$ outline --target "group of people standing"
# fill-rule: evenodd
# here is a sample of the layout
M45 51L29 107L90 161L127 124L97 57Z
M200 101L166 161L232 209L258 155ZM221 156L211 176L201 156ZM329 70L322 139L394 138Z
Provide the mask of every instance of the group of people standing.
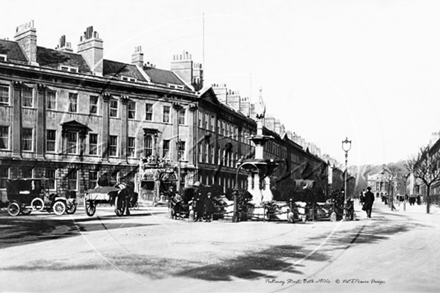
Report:
M193 195L191 196L191 200L186 204L183 199L179 193L175 191L173 186L170 186L168 193L169 199L172 203L175 214L182 215L182 211L186 210L189 214L191 211L188 206L193 206L194 217L194 221L199 222L205 220L205 222L212 222L214 211L215 213L214 199L211 192L207 191L205 195L199 190L200 185L196 183L194 186Z
M214 213L214 203L213 199L212 194L211 192L207 192L206 197L207 198L203 199L202 194L198 192L196 198L193 200L195 200L194 221L198 221L201 222L204 218L206 222L210 222Z

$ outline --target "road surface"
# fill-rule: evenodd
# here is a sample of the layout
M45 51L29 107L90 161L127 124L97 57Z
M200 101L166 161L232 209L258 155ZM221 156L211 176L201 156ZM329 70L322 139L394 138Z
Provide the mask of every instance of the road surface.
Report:
M356 221L330 222L326 221L289 224L285 222L247 222L233 223L225 221L199 222L169 219L166 208L141 208L132 212L132 216L116 217L110 207L98 207L95 217L87 217L80 208L75 215L56 216L48 213L34 213L28 216L10 217L4 211L0 211L0 292L238 292L438 292L440 281L438 277L440 258L438 247L440 240L440 209L434 207L431 215L426 215L424 206L401 206L398 211L391 211L379 201L375 201L372 218L368 219L356 203Z

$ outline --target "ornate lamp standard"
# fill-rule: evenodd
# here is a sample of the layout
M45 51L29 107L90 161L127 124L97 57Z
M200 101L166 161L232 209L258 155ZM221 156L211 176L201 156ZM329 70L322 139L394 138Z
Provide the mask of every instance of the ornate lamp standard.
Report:
M347 138L343 141L342 142L342 149L344 150L345 154L345 163L344 182L344 202L343 217L345 220L346 214L347 195L348 194L347 185L347 169L348 157L348 153L351 148L351 140L347 140L349 139Z

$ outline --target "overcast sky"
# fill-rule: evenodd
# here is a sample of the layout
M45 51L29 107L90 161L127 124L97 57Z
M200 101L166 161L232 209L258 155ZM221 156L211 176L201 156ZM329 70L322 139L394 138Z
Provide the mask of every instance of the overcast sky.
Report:
M0 38L13 39L16 26L34 19L39 46L54 48L63 34L76 50L79 38L88 26L93 26L104 42L104 58L129 63L135 46L142 46L145 60L154 63L158 68L169 69L173 55L188 51L196 62L204 63L205 84L220 83L256 102L260 87L269 113L278 118L285 127L320 148L322 152L343 163L342 141L347 137L353 142L349 155L349 165L380 164L406 159L431 139L432 133L440 130L440 1L292 1L262 1L258 0L240 1L147 1L110 1L84 0L68 1L2 1L2 16L0 22Z

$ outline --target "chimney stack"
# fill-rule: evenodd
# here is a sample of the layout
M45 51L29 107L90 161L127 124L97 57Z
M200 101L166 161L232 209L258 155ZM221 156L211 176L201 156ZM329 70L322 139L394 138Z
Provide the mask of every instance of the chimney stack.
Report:
M275 118L271 116L264 118L264 126L268 129L275 132L276 131L275 128Z
M245 97L246 98L242 98L240 102L240 109L239 109L241 113L248 117L250 116L250 103L249 98Z
M135 46L135 51L132 55L132 64L134 64L142 68L144 64L144 54L143 54L141 46L137 46L136 48Z
M277 134L281 135L281 125L280 120L275 120L274 126L274 130Z
M178 55L174 55L171 64L171 70L178 76L187 84L192 86L196 91L202 89L203 85L203 73L202 64L198 63L194 63L191 56L188 52L184 51L183 54Z
M70 42L66 42L66 36L64 35L60 37L59 44L57 45L56 50L67 52L73 52L73 50Z
M228 102L228 92L226 84L214 84L213 83L212 88L216 96L219 101L225 104Z
M80 37L80 42L78 45L78 53L81 54L92 71L95 75L102 76L103 74L103 40L99 38L99 34L93 30L93 26L89 26L83 36Z
M28 60L29 64L38 66L37 61L37 40L36 29L34 26L34 21L33 20L21 25L16 28L16 32L14 37L15 41L17 41L24 52Z
M229 94L228 98L228 102L227 102L229 106L231 106L234 110L239 111L240 109L240 105L241 99L238 91L231 91Z

